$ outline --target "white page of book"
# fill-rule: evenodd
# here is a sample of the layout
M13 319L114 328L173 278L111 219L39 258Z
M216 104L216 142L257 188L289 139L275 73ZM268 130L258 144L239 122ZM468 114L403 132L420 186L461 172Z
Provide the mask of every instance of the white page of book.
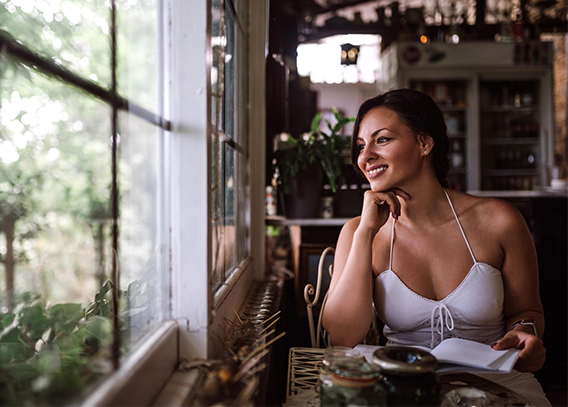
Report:
M501 371L510 371L516 360L520 351L516 349L496 350L492 349L489 345L467 340L455 338L451 338L442 342L430 352L442 363L449 363Z

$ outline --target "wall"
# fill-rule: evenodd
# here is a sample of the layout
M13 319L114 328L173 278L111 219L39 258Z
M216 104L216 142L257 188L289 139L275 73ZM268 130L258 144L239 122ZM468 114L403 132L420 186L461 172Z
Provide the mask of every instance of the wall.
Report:
M358 83L356 84L328 84L311 84L309 88L317 93L317 107L318 111L335 107L341 111L345 115L355 117L360 104L367 99L377 95L380 91L377 84ZM350 134L352 130L352 124L345 127L345 133Z

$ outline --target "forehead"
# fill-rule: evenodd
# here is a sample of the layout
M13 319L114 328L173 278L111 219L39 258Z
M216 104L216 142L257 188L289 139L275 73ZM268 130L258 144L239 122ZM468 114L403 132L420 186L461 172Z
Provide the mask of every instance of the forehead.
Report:
M410 131L410 130L401 119L397 113L385 107L378 107L370 110L363 118L360 124L358 137L364 138L369 136L374 132L380 129L385 128L391 131Z

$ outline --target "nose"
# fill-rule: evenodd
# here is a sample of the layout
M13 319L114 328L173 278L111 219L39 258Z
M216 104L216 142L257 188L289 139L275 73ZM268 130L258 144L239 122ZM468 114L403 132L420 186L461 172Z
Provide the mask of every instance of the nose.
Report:
M377 154L373 149L369 148L364 148L361 152L359 156L359 159L361 163L366 163L373 159L377 158Z

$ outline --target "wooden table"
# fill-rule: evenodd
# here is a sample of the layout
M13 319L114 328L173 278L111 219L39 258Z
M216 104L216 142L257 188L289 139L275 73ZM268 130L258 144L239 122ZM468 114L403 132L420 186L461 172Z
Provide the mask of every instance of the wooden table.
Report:
M288 381L285 406L306 406L313 407L320 406L320 396L318 391L319 371L323 357L324 349L314 348L291 348L289 354ZM514 392L493 382L469 373L453 373L439 376L442 392L444 394L461 387L472 387L490 394L498 400L496 405L503 406L531 406L529 402L521 396Z

